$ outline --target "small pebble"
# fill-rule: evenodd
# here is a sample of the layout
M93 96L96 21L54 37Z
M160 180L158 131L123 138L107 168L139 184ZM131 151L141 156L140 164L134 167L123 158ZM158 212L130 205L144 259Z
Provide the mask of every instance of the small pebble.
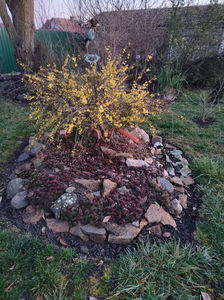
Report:
M89 250L87 246L81 246L80 249L81 252L85 254L88 254Z
M46 233L46 227L42 227L41 231L43 235Z
M172 235L171 234L170 232L165 232L163 235L163 237L168 238Z

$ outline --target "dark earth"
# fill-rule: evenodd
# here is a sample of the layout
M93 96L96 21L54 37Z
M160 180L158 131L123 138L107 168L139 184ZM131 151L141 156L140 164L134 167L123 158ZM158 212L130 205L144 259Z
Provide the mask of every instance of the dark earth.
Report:
M207 118L204 120L201 118L194 118L193 121L197 124L199 128L207 128L211 126L215 121L215 120L211 118Z

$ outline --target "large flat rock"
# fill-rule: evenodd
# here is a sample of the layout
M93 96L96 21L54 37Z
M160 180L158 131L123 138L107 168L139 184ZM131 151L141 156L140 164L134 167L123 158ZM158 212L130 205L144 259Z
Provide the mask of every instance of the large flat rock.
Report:
M157 223L161 222L164 225L169 225L175 228L176 228L176 223L172 216L168 213L157 203L150 205L145 215L145 217L149 224L153 223Z
M108 242L110 243L119 244L127 244L129 243L140 233L141 229L136 227L131 224L127 224L119 227L123 227L122 234L120 235L109 234L108 238Z

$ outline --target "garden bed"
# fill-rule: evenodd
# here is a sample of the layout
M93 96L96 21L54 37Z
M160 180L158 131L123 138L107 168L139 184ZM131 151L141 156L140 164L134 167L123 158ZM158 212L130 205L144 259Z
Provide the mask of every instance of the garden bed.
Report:
M187 161L176 147L162 142L160 137L150 140L141 140L140 146L116 132L112 140L106 143L102 141L94 145L85 141L77 147L75 152L70 150L73 144L73 137L64 137L59 147L55 145L48 146L38 143L32 144L32 137L30 141L31 147L26 147L24 152L18 157L16 167L10 177L11 183L21 181L15 195L9 197L9 183L3 198L3 212L21 232L28 231L43 236L60 245L75 247L83 251L91 252L91 255L103 255L115 256L125 249L128 243L130 248L143 240L166 240L172 237L179 237L183 241L192 241L195 228L195 222L198 217L197 209L200 204L198 196L189 186L193 183ZM22 208L16 203L17 199L22 200ZM161 149L153 147L161 143ZM11 197L11 205L7 199ZM182 173L184 167L186 173Z

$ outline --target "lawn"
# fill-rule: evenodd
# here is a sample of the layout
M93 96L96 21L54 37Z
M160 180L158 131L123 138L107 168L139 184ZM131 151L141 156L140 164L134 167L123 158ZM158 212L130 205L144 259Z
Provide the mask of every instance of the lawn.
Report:
M21 107L20 105L7 101L7 102L0 99L0 163L6 160L12 156L14 152L19 146L23 141L25 137L28 137L33 134L34 130L32 124L28 118L29 113L29 109L25 107Z
M189 159L197 181L197 189L201 192L203 203L201 210L203 220L198 224L196 238L199 242L197 249L189 244L183 245L177 241L171 241L164 244L156 245L141 244L138 249L130 251L112 263L105 265L101 276L95 274L96 269L90 261L83 257L77 257L74 251L70 249L59 249L42 241L3 230L0 234L0 299L34 299L38 296L42 296L46 299L86 299L89 294L100 299L145 299L149 300L164 299L202 299L201 292L206 292L214 299L224 299L224 171L224 121L224 104L220 105L212 115L215 121L210 128L199 128L192 120L200 115L201 109L197 100L198 93L188 92L169 107L169 111L163 112L159 119L152 119L153 123L166 140L182 148ZM12 117L16 119L17 125L24 129L23 133L17 135L13 126L8 128L8 132L1 127L1 141L5 141L7 134L11 136L9 144L1 146L4 150L1 160L8 158L21 140L23 136L29 135L29 123L18 106L18 112ZM12 110L8 108L3 115L1 113L1 124L9 124L12 116L7 114ZM143 124L143 128L148 128L147 124Z

